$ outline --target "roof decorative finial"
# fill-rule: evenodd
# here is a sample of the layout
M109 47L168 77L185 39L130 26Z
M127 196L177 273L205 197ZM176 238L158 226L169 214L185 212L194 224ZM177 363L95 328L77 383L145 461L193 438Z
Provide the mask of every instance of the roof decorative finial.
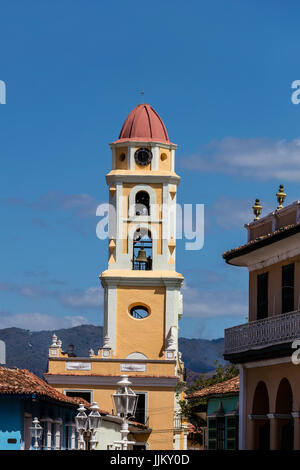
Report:
M57 346L57 342L58 338L56 334L54 333L52 336L52 345L50 346L54 347Z
M262 211L262 207L260 203L260 201L261 200L257 199L256 198L254 206L252 207L254 215L257 216L254 219L254 221L259 219L259 217Z
M276 192L277 199L279 206L278 204L277 210L279 210L283 208L283 203L286 197L286 193L284 191L284 186L281 184L277 193Z

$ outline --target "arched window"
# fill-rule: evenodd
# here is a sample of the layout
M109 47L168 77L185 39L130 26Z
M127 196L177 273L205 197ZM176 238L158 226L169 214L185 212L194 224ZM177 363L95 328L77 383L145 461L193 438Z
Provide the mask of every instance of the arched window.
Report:
M145 191L138 191L135 197L135 215L150 215L150 199L149 194Z
M283 378L280 383L277 394L276 401L276 413L281 414L290 414L293 410L293 396L292 389L288 380L289 379Z
M279 433L279 442L280 450L293 450L294 437L293 420L291 414L293 410L293 394L292 389L290 383L287 378L283 378L280 383L278 389L276 399L276 414L283 416L279 421L278 431Z
M269 450L270 446L270 423L268 419L266 419L269 412L269 397L267 388L264 382L260 381L257 386L255 391L253 400L252 413L255 417L254 425L255 427L255 436L254 449L265 450Z
M145 306L137 305L130 309L130 315L134 318L139 319L143 319L149 316L149 312L147 308Z
M152 270L152 240L150 231L146 228L138 228L135 233L133 239L133 261L132 259L133 266L133 270Z
M269 398L267 388L264 382L260 381L257 386L254 394L252 412L255 415L267 415L269 412Z

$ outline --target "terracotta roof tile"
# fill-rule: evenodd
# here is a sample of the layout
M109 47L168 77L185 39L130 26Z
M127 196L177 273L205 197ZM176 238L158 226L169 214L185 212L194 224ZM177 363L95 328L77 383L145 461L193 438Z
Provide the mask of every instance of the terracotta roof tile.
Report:
M132 425L139 428L144 429L149 429L149 427L147 425L134 421L129 420L128 423L130 425Z
M215 384L204 388L186 396L186 398L207 397L207 396L216 395L221 395L229 393L235 393L239 392L239 376L236 376L226 381L218 383Z
M64 372L62 373L46 373L42 374L46 377L49 376L58 376L62 375L67 376L72 376L91 377L115 377L120 378L120 375L116 374L98 374L94 373L90 374L80 374L68 373ZM160 374L154 375L135 374L131 374L128 372L129 379L131 377L153 378L168 378L177 379L179 380L177 376L176 376L158 375Z
M25 369L16 369L18 368L11 369L3 367L0 367L0 395L8 394L11 395L35 395L52 399L59 402L71 404L76 406L83 403L86 408L90 408L90 403L79 397L68 397L57 390L32 373ZM108 414L108 411L100 410L101 414Z
M294 229L296 230L300 228L300 222L284 226L283 226L276 230L272 232L258 237L241 246L231 249L223 253L222 255L225 260L230 259L236 256L241 252L248 249L252 249L259 248L259 245L270 239L270 243L274 237L274 243L278 237L279 238L281 234L288 235L288 231Z
M164 142L170 143L166 128L161 118L155 110L148 104L143 103L136 106L129 114L124 122L120 133L119 138L116 142L120 142L130 140L140 140Z

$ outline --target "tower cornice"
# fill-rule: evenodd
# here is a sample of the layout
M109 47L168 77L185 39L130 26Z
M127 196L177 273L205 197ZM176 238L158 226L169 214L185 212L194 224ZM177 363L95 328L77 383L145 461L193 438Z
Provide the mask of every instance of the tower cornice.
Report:
M144 173L140 171L136 170L111 170L106 176L106 181L108 185L119 182L137 183L137 177L142 178L142 182L153 183L162 183L162 182L174 184L179 184L180 178L175 172L163 171L153 171L150 173Z
M145 274L141 275L137 275L137 271L119 270L117 271L105 270L99 277L103 287L108 286L130 285L135 286L153 286L162 285L168 287L174 287L178 288L182 285L184 278L180 273L167 271L158 271Z
M151 141L143 139L137 140L139 139L120 139L116 141L109 144L111 148L124 147L124 145L126 146L139 147L143 146L150 147L155 147L160 146L158 147L175 150L178 148L178 145L174 143L168 142L170 143L155 141Z

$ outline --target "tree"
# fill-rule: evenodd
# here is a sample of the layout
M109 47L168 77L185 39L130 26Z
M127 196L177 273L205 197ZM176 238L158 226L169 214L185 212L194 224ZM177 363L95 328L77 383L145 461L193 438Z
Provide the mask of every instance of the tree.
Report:
M180 401L181 413L195 428L195 432L193 434L193 443L203 444L203 428L207 425L204 419L195 412L202 406L202 409L207 403L207 399L204 397L192 397ZM216 369L214 375L210 377L206 377L205 374L201 374L199 378L194 381L192 385L185 390L186 396L192 394L197 391L212 385L226 381L238 375L239 371L235 365L231 364L221 365L216 360L215 365Z

